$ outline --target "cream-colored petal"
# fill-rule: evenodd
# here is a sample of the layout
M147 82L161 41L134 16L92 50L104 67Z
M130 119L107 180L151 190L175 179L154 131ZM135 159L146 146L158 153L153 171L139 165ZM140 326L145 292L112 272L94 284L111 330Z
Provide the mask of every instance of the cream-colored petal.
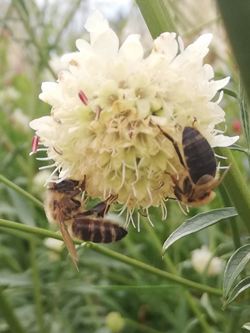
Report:
M171 33L165 32L167 33L162 33L154 42L154 49L155 51L160 53L164 53L165 59L168 62L172 61L173 58L177 55L178 49L178 44L176 40L176 33Z
M53 106L61 104L62 96L58 83L52 82L43 82L42 85L42 93L39 94L39 98L43 101Z
M101 12L97 11L95 11L87 20L85 26L86 30L90 33L90 40L92 45L98 37L102 34L109 29L109 24L108 22L102 14Z
M117 54L119 46L119 40L117 36L114 32L113 30L109 29L104 32L99 34L98 36L92 44L92 48L99 56L103 57L103 60L108 60L112 61L112 57L113 59Z
M240 136L236 136L230 137L220 134L213 137L213 138L210 142L211 146L214 147L227 147L233 144L238 141L239 137Z
M134 34L133 35L129 35L121 46L119 52L119 56L123 58L125 62L126 61L133 62L139 61L142 59L144 51L142 45L140 41L140 35Z

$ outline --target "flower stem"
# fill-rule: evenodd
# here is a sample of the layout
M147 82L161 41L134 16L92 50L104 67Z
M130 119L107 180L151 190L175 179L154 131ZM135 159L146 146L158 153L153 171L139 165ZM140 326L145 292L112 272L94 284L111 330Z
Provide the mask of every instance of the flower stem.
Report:
M45 48L41 46L38 42L36 37L34 33L34 30L30 24L26 13L21 4L19 0L12 0L13 4L15 7L24 26L26 31L29 36L32 43L35 47L40 58L42 62L47 68L50 72L53 77L56 78L58 78L57 77L54 71L46 59L47 57L43 50L45 49Z
M72 21L72 20L78 9L81 4L82 0L77 0L75 4L73 4L71 9L65 19L59 30L55 39L54 43L53 43L55 47L58 45L61 39L63 33L67 27Z
M171 281L180 285L186 287L202 292L206 292L216 296L222 296L222 291L219 289L204 285L161 270L155 267L122 254L116 252L106 247L101 246L94 243L86 242L83 243L79 240L75 240L75 244L81 244L86 247L96 252L116 260L127 264L133 267L135 267L152 274L167 280ZM43 237L49 237L62 240L62 236L54 232L48 230L19 223L7 220L0 219L0 227L14 229L37 235Z
M41 285L40 281L38 268L36 254L36 242L32 240L31 242L30 240L30 256L32 271L33 288L33 292L35 304L37 322L39 329L40 333L44 333L46 331L45 328L43 314L42 296L41 293Z
M188 304L200 323L201 327L202 327L204 332L207 333L211 333L209 326L204 315L200 309L199 305L197 303L190 292L186 291L184 295ZM175 265L174 264L171 259L170 256L167 255L163 257L163 261L165 258L165 262L169 270L172 274L178 275L178 272ZM152 236L152 242L153 240L155 245L157 249L157 250L162 251L162 245L155 233L154 231L150 230L150 232ZM144 224L148 230L150 227L148 223L144 223Z
M8 300L4 294L3 288L0 288L0 307L1 313L5 319L12 333L25 333L25 331L21 323L14 312L11 305Z
M193 312L198 320L199 321L204 333L212 333L212 331L209 326L209 325L206 320L205 316L200 310L198 305L197 304L196 300L188 294L187 290L184 294L185 295L188 302Z
M31 194L28 192L24 190L13 182L7 179L7 178L0 174L0 182L4 183L7 186L17 192L24 196L31 201L38 207L43 209L44 207L42 202L36 198Z
M231 227L234 243L236 249L238 249L241 245L240 235L237 223L237 219L234 217L232 217L228 219ZM219 189L225 206L232 206L232 203L228 195L226 188L224 184L222 184Z

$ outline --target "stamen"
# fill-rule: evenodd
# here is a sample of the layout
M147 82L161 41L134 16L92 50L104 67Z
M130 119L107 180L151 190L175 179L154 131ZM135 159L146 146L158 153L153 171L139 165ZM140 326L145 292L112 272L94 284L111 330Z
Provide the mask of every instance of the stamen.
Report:
M133 212L132 210L130 215L131 217L131 222L134 228L136 229L136 227L133 216L134 210L133 208Z
M139 172L137 162L136 160L134 161L135 165L135 172L136 178L134 182L132 183L135 184L139 179Z
M140 232L140 214L137 210L137 231Z
M131 185L133 193L136 199L137 196L137 193L133 183Z
M118 189L118 191L122 188L125 182L126 172L126 166L125 162L122 162L122 180L120 185Z
M219 166L218 169L221 170L225 169L225 170L229 169L229 166Z
M51 168L57 165L55 163L50 165L39 167L39 170L42 170Z
M37 157L36 160L41 161L45 161L52 160L52 158L48 157Z
M168 160L167 162L172 170L173 170L176 175L178 175L178 173L176 169L170 161Z
M119 214L117 215L120 216L124 213L125 209L126 211L126 206L127 202L126 205L125 203L121 210Z
M224 160L227 160L227 157L216 154L214 154L216 157Z
M39 148L35 151L37 152L48 151L48 148Z
M186 212L181 204L181 203L178 199L177 201L180 209L184 215L187 215L187 212Z
M147 192L149 196L150 202L150 206L154 205L153 204L153 199L152 194L148 186L147 187Z
M150 218L150 213L149 215L148 206L146 209L145 207L147 218L151 226L154 228L154 225Z
M161 200L161 205L160 203L162 218L162 220L166 220L167 216L167 208L163 200Z
M88 99L84 92L81 90L80 90L78 94L78 95L80 99L84 105L88 105Z
M31 157L31 155L36 153L38 150L39 138L40 140L39 136L35 135L34 137L33 135L32 142L32 150L29 154Z
M134 209L130 210L128 210L128 214L129 216L128 221L128 225L130 224L130 220L132 224L135 229L136 229L136 225L135 225L133 217Z
M96 110L96 114L95 119L96 121L99 120L102 109L98 106L97 106Z
M129 212L127 208L125 221L126 229L129 225Z
M60 166L57 166L54 170L50 175L46 182L48 185L49 181L50 183L52 179L55 174L60 168ZM62 181L61 178L57 180L56 179L56 183L58 183Z

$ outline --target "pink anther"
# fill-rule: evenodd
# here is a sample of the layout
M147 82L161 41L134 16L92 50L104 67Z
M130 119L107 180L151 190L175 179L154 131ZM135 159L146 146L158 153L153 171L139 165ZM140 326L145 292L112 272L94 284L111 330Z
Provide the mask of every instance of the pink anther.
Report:
M88 105L88 99L84 92L81 90L80 90L78 94L78 95L80 99L83 103L83 104Z
M35 135L34 137L33 135L32 142L32 149L30 154L32 154L36 153L38 148L39 140L40 139L39 136Z

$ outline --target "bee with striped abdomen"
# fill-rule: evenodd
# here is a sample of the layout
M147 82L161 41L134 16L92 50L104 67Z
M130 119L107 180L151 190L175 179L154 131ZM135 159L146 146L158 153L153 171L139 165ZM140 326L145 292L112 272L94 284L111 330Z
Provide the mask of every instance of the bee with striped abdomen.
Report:
M114 198L112 195L104 201L99 203L89 210L85 210L81 202L80 197L81 193L83 193L85 188L85 181L81 182L70 179L66 179L59 183L50 183L47 194L45 204L45 212L49 221L53 221L59 224L60 230L66 246L70 254L75 265L77 262L77 255L71 236L75 237L84 241L90 241L98 243L108 243L117 241L126 236L127 230L107 217L106 214Z
M215 192L213 190L220 184L226 173L226 171L222 177L219 178L217 171L217 164L213 150L208 142L196 128L185 126L182 135L182 142L183 152L181 152L177 143L168 133L166 133L158 126L161 131L166 138L171 141L177 154L183 170L182 172L175 175L170 175L174 185L174 193L177 200L189 206L198 207L204 204L207 204L212 201L215 196Z

